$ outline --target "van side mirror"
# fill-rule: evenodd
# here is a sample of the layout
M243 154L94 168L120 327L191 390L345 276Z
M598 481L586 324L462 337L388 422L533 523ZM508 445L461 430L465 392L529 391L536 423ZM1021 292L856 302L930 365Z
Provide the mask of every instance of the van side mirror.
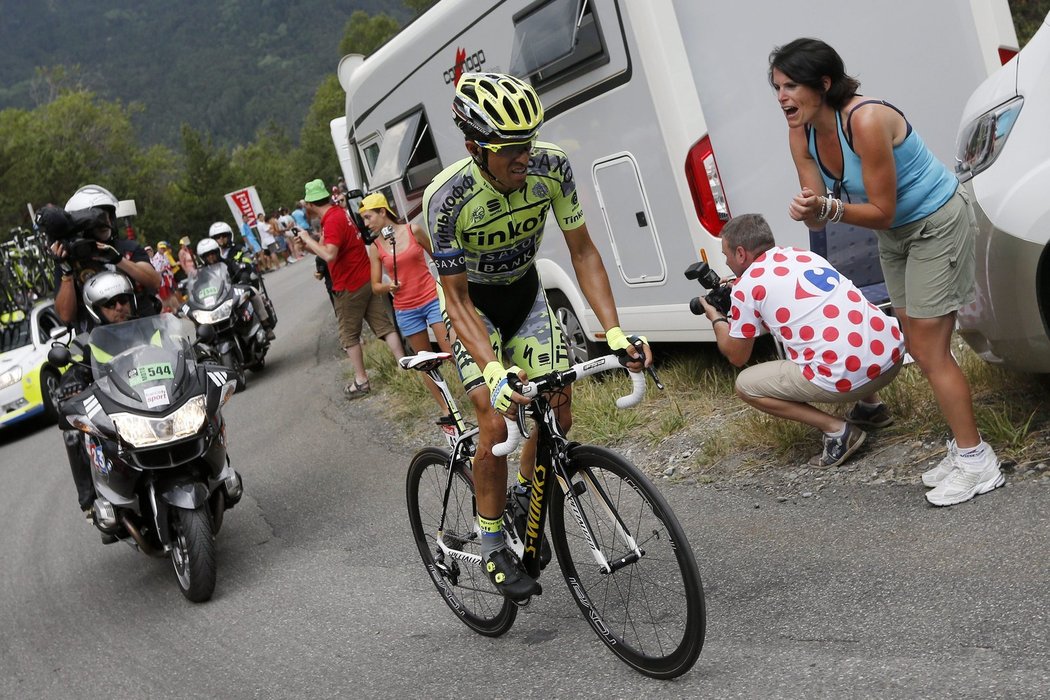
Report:
M54 345L49 351L47 357L47 361L49 365L55 368L60 369L72 363L72 357L68 347L61 345Z

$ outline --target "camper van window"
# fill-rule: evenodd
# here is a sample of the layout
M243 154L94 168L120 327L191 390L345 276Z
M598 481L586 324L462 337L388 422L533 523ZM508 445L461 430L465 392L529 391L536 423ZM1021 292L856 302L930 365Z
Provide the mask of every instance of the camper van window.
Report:
M403 177L414 146L416 136L423 112L415 112L404 119L388 126L369 182L370 189L375 190L399 180Z
M370 173L374 171L380 150L380 144L377 140L362 147L362 153L368 172Z
M514 18L515 32L510 72L519 76L529 76L533 85L538 89L600 64L608 60L598 24L590 0L553 0L535 5Z

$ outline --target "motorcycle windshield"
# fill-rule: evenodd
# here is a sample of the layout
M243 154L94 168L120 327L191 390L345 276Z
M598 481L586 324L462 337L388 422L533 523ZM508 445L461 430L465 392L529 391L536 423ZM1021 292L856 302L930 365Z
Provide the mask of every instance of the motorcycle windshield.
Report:
M195 334L194 326L188 321L169 314L163 314L115 324L96 327L90 334L89 341L93 374L98 386L107 396L123 405L140 410L151 411L161 410L176 402L188 374L195 371L195 365L192 345Z
M197 275L190 287L189 294L192 306L205 310L213 310L229 296L232 283L227 266L223 263L216 263L198 269Z

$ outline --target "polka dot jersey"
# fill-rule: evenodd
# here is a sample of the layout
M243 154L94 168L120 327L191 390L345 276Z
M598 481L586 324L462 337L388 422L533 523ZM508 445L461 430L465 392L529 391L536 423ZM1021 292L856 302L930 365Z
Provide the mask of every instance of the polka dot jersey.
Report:
M730 315L730 335L737 338L751 338L771 332L783 343L787 358L800 365L805 378L827 391L848 392L859 388L891 368L904 354L903 337L897 320L884 314L864 298L852 282L838 273L827 260L809 251L775 246L757 258L734 285Z

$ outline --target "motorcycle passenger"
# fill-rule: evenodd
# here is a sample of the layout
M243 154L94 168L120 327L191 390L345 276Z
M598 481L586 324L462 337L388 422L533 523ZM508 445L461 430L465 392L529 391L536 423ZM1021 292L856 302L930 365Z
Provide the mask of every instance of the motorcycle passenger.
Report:
M82 299L84 307L94 326L121 323L137 317L137 304L133 286L127 277L118 272L102 271L90 278L85 284ZM59 426L63 431L63 437L80 507L88 521L92 521L92 505L95 499L95 493L88 461L80 440L80 433L69 426L63 417ZM63 375L56 392L57 399L64 401L88 388L93 381L89 352L84 341L84 357L80 363L72 365Z
M136 241L115 237L117 199L111 192L97 185L89 184L77 190L66 203L64 209L69 213L95 209L99 215L96 225L86 231L85 237L96 240L97 253L85 260L70 258L66 242L57 241L49 247L56 262L56 281L55 310L62 321L82 332L90 330L92 317L81 304L81 297L89 278L103 270L121 271L135 284L138 306L145 313L160 311L154 296L161 284L160 274L153 267L146 252Z
M266 293L252 278L252 273L255 269L250 256L241 246L232 243L233 233L231 227L224 222L215 222L209 227L208 238L200 241L197 247L197 255L206 264L213 264L206 261L202 249L210 252L211 246L206 244L210 242L215 244L221 260L226 263L232 281L237 284L243 284L252 287L251 304L266 333L267 339L272 341L276 337L273 329L275 325L271 318L268 308Z

